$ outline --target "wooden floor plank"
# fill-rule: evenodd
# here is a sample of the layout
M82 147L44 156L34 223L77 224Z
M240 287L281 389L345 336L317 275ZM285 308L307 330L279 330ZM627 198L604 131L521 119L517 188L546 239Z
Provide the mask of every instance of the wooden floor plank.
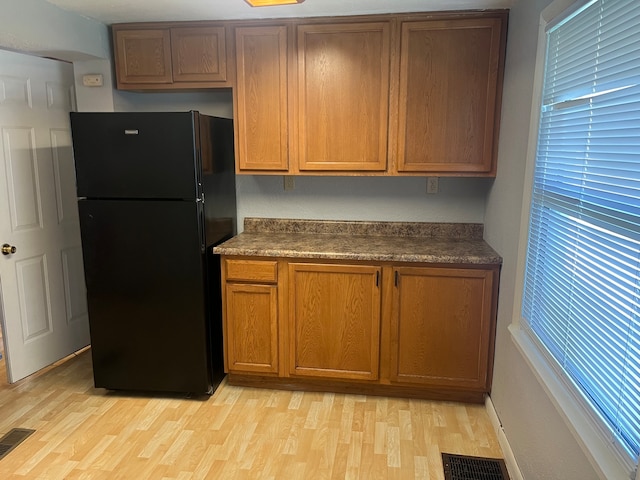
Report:
M110 392L93 387L90 352L86 350L13 385L0 385L0 435L14 428L33 428L37 431L0 462L0 478L5 479L170 479L227 479L272 480L306 478L387 480L412 478L444 480L440 452L501 458L501 451L484 407L479 405L313 392L293 392L228 386L224 381L213 396L194 398L183 395L154 396L137 393Z

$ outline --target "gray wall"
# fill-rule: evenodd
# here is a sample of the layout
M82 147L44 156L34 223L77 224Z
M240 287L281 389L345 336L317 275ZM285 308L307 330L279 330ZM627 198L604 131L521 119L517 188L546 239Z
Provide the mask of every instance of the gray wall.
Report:
M110 52L108 29L102 24L90 19L66 12L42 0L0 0L0 47L17 51L28 52L41 56L46 56L67 61L86 60L100 58L109 58Z
M519 243L523 191L530 186L524 184L525 166L528 144L539 21L541 12L552 0L516 1L510 12L508 44L497 177L487 197L485 221L485 238L504 259L501 277L494 378L491 398L524 477L533 480L555 479L562 480L586 480L599 478L514 344L507 329L512 321L516 291L516 267Z
M359 220L456 222L473 222L482 223L484 214L484 198L492 180L485 179L440 179L439 194L426 194L426 180L421 178L339 177L296 177L294 191L283 191L283 177L248 176L238 180L239 194L239 213L243 216Z

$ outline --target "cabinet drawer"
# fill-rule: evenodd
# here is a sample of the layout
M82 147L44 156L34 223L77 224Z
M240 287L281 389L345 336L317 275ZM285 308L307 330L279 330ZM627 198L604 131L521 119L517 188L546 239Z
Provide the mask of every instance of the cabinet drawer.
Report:
M277 283L277 261L238 260L225 260L226 272L226 277L227 281L255 281L263 283Z

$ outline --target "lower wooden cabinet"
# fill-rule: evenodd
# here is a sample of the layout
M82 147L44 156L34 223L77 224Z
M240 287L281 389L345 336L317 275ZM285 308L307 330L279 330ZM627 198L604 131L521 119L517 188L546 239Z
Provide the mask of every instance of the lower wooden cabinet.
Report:
M223 291L225 366L228 372L234 372L258 374L277 374L279 366L278 361L278 312L277 261L234 260L226 259L221 263L224 278Z
M278 327L277 304L277 287L273 285L260 285L227 283L226 288L226 305L228 318L233 318L233 322L229 323L226 332L228 371L264 373L278 373L278 356L277 335Z
M376 380L378 376L381 297L379 283L381 268L367 265L328 265L291 263L289 267L289 371L290 375L331 378Z
M390 379L394 382L479 389L488 388L492 328L493 272L489 270L399 267L394 269L394 279L393 306L390 331Z
M491 387L499 265L463 265L439 266L386 262L329 261L320 263L312 260L239 257L223 257L225 364L231 384L445 399L480 402Z

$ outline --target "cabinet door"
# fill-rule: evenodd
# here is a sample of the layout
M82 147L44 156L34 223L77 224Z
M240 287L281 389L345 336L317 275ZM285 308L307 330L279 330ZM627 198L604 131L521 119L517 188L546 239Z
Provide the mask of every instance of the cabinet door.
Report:
M299 25L297 32L297 119L299 131L298 158L300 171L385 171L387 163L387 143L389 103L390 50L389 23L354 23L342 24Z
M287 32L285 26L273 26L269 27L240 27L235 30L236 46L236 62L237 66L235 96L235 112L237 169L238 173L256 171L279 171L286 172L288 168L288 145L287 48Z
M391 381L449 387L458 387L489 390L490 356L493 351L493 270L477 270L437 268L403 268L394 268L396 285L393 296L393 311L391 323Z
M228 283L226 287L225 338L227 366L230 373L267 373L272 374L278 372L278 324L277 287L273 285L240 284Z
M379 284L381 268L372 266L299 264L289 264L290 292L290 374L295 375L332 378L374 380L378 378L379 361L380 309L380 289Z
M114 29L115 56L118 84L144 84L156 83L167 84L172 83L171 51L170 30L166 29L122 30Z
M225 27L192 27L190 28L171 28L171 35L173 82L213 82L227 81L227 71L225 37Z
M495 174L495 162L500 104L498 92L501 68L500 64L504 47L502 40L502 22L500 18L439 20L402 23L399 97L398 160L398 172L421 172L433 174Z

